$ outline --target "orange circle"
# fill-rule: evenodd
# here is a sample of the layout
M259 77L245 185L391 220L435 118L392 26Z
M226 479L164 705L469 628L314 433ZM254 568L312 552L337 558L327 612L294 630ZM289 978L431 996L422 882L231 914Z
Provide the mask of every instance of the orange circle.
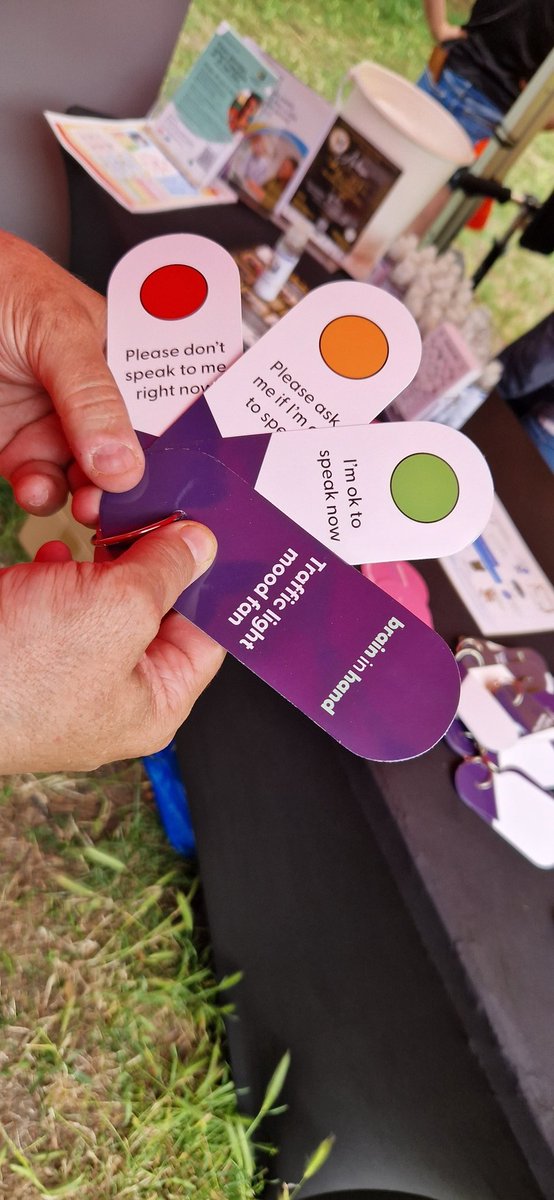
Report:
M319 346L321 355L325 363L335 373L348 379L361 379L368 378L378 373L383 367L388 359L389 347L387 339L381 328L368 318L354 315L345 315L332 320L324 329L321 335Z

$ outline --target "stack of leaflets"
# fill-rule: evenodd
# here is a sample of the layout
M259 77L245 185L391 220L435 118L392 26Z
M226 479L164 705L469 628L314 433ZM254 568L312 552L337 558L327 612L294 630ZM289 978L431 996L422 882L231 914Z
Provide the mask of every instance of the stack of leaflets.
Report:
M336 107L310 89L248 38L242 38L224 21L170 99L158 102L146 119L126 121L68 116L50 111L45 114L60 143L117 201L132 212L156 212L209 203L232 203L238 195L281 225L304 219L311 225L310 249L331 268L344 263L365 227L401 174L400 168L341 116Z
M222 23L207 47L168 102L155 107L151 115L140 120L114 120L89 117L72 117L49 111L44 114L60 143L106 191L131 212L157 212L200 204L233 202L236 198L234 191L217 177L256 114L275 88L277 77L257 52L235 33L226 23Z

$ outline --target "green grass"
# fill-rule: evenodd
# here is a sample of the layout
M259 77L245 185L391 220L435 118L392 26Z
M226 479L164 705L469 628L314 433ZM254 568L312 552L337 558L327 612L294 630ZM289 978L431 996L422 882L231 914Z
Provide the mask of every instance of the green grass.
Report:
M12 489L6 481L0 478L0 567L20 561L25 557L18 539L19 530L25 519L25 515L15 502L13 498Z
M259 1188L248 1123L237 1114L235 1091L222 1052L222 1022L226 1004L225 982L217 988L206 955L193 935L194 873L166 848L151 810L141 805L137 780L133 802L111 839L94 840L93 823L83 829L73 817L32 827L26 832L35 867L29 886L14 886L8 872L4 878L3 915L0 955L3 965L2 1010L3 1038L2 1093L12 1098L29 1089L27 1117L3 1111L4 1160L0 1172L5 1196L37 1195L97 1197L208 1197L220 1195L239 1200L255 1195ZM38 780L33 790L47 796L56 780ZM76 782L64 780L66 794Z
M288 1066L288 1055L277 1065L258 1114L241 1115L225 1054L224 1015L232 1010L233 979L214 982L204 931L195 929L195 871L169 850L147 800L139 768L129 766L117 772L70 779L59 776L13 780L0 792L0 834L6 850L0 870L2 913L0 952L2 1052L0 1063L0 1195L15 1200L77 1196L81 1199L178 1200L250 1200L260 1192L266 1174L256 1164L259 1123L267 1113L274 1112ZM306 1166L307 1178L330 1151L325 1142ZM74 804L74 812L56 813L62 798ZM87 808L88 820L78 821L79 804ZM116 814L116 828L105 835Z
M341 80L351 66L363 59L375 59L415 80L429 52L430 40L423 18L421 0L303 0L302 5L289 0L259 0L255 5L242 0L229 0L223 11L217 0L195 0L191 7L166 80L166 91L188 69L223 17L240 33L254 38L261 46L309 85L329 99L333 99ZM453 8L454 17L462 17L470 5L462 3Z

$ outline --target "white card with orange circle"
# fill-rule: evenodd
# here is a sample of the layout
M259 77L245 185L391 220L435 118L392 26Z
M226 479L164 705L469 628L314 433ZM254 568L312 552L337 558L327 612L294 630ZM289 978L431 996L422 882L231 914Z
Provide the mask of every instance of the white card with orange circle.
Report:
M421 356L421 341L417 324L404 305L389 294L364 282L338 281L316 288L259 340L222 378L211 386L206 398L222 437L315 428L330 429L345 425L367 424L409 385L418 368Z
M160 436L243 352L239 271L231 255L211 240L193 234L172 234L147 240L130 250L115 267L108 286L108 363L124 399L134 428L143 433Z

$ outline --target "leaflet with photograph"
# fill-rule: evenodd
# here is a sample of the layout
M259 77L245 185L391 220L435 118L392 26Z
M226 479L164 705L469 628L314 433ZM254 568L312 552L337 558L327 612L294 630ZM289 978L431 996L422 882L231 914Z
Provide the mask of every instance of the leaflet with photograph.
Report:
M229 160L223 175L232 185L266 211L279 214L296 190L299 182L320 146L336 115L333 106L249 41L249 45L261 55L278 80L276 88L263 106Z
M156 141L197 188L211 183L227 162L237 144L275 88L278 76L268 66L259 51L255 51L228 26L224 21L218 28L210 42L165 106L152 115L150 127Z
M271 93L278 77L253 50L226 23L222 23L205 49L168 102L156 104L150 115L144 118L123 120L89 117L73 117L49 111L44 114L58 140L86 171L124 207L132 212L156 212L214 203L234 203L236 193L217 176L258 111Z

